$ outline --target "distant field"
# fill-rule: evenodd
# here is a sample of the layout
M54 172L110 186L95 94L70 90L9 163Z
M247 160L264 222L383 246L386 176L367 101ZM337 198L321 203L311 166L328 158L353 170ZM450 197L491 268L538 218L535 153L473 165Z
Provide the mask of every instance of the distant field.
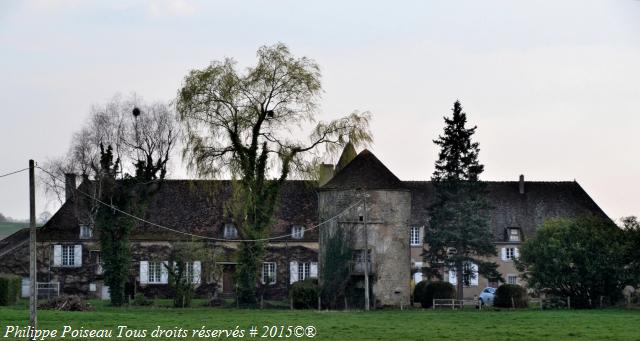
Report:
M7 236L17 231L18 230L29 226L29 224L27 223L4 222L3 222L0 222L0 236Z
M113 308L105 306L102 302L96 302L97 310L92 312L39 311L39 319L41 328L61 330L65 324L78 329L108 329L117 332L117 326L122 325L134 329L145 329L150 333L159 326L163 329L186 328L190 336L182 339L191 339L191 332L204 326L208 329L223 329L234 330L236 326L245 331L244 339L250 339L248 332L250 326L258 326L258 340L263 332L262 326L315 326L317 333L316 340L546 340L640 340L640 310L572 310L545 311L533 310L511 311L482 311L470 310L460 311L404 310L381 310L368 313L360 312L332 312L273 310L246 310L198 307L194 308L178 309L163 307L141 307ZM28 311L24 303L19 307L0 307L0 339L4 336L8 325L26 326L28 322Z

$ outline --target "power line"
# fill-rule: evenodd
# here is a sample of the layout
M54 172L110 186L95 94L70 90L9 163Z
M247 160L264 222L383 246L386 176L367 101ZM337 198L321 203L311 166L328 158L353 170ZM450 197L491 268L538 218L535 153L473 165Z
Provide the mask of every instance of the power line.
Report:
M253 239L229 239L212 237L199 235L179 230L155 223L149 221L129 213L102 201L90 194L84 192L78 189L74 190L93 200L111 209L141 222L163 229L176 233L198 238L216 241L233 242L254 242L275 240L289 237L292 234L287 234L273 237ZM351 205L332 217L320 223L307 228L303 229L304 232L313 230L337 218L363 201L361 200ZM44 169L36 165L36 167L53 177L61 181L63 181L55 175Z
M29 170L29 168L25 168L23 169L17 170L12 172L1 175L0 174L0 178L8 176L19 173L24 171Z

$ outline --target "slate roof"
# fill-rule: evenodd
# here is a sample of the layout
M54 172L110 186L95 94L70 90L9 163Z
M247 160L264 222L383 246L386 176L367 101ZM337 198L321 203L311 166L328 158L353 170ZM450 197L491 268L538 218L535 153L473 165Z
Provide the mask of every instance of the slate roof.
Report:
M282 188L271 236L290 235L292 225L302 225L308 227L318 223L318 200L317 191L365 188L373 190L404 190L412 192L412 204L410 222L411 226L423 226L428 220L428 210L434 199L434 189L431 181L401 181L367 149L359 154L319 190L312 181L286 181ZM571 218L585 216L592 216L609 219L577 182L525 182L525 194L519 194L519 181L507 182L487 182L488 200L491 207L491 221L496 241L505 241L505 228L521 228L525 239L532 236L540 225L548 218ZM165 180L147 206L143 219L185 232L222 239L224 227L230 220L225 214L224 204L231 200L231 182L223 180ZM87 208L79 193L77 199L66 202L44 226L38 229L38 241L73 241L78 239L80 222L78 218ZM163 230L145 223L135 225L131 240L173 240L181 235ZM28 230L20 230L0 243L0 252L12 244L28 239ZM317 229L305 232L303 241L318 241ZM84 181L77 190L91 194L90 182Z
M364 188L367 189L404 189L402 182L370 151L365 149L361 152L329 181L319 189L321 190L352 189Z
M490 212L490 225L494 228L495 241L505 241L505 228L520 228L525 239L534 235L536 230L546 219L555 218L572 218L592 216L604 219L610 219L577 182L537 182L525 181L525 194L519 194L519 181L507 182L496 182L488 181L487 186L487 200L493 208ZM412 194L411 225L416 226L425 225L428 220L428 209L434 199L434 187L431 181L404 181L404 186L410 190Z
M230 201L232 190L230 181L220 180L165 180L148 204L143 216L145 220L185 232L217 238L223 238L224 224L232 221L225 212L224 204ZM272 236L291 234L291 225L301 225L308 227L317 222L317 196L313 182L290 180L282 186L278 207L275 216L275 223L272 229ZM78 240L80 220L76 219L76 212L85 212L83 196L77 193L75 200L67 201L55 215L38 231L38 240ZM131 236L131 240L171 240L181 235L141 222L135 226ZM302 241L317 240L317 230L305 231ZM91 193L88 183L84 182L77 190L87 193Z

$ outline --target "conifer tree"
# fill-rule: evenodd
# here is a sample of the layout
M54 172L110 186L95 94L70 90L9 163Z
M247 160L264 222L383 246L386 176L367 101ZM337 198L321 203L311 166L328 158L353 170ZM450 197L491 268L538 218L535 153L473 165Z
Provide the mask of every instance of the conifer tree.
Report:
M467 118L459 101L455 101L451 118L445 117L444 133L433 142L440 147L439 157L435 164L435 170L432 177L435 190L435 200L429 211L429 223L425 233L425 242L429 244L429 249L424 255L430 276L441 276L445 268L456 273L458 299L463 299L463 286L470 284L472 278L479 273L491 278L500 278L496 263L485 261L485 257L496 255L496 249L493 243L493 234L490 228L488 215L490 208L486 200L486 186L478 179L485 167L478 161L479 144L472 141L472 137L478 127L466 128Z

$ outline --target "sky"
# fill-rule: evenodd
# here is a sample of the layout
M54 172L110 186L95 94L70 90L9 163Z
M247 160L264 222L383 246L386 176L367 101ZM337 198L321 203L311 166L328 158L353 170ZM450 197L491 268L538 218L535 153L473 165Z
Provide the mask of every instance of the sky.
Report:
M138 1L27 1L1 0L0 9L0 174L26 167L30 158L40 162L65 154L73 133L81 127L92 105L104 103L115 95L135 92L149 101L172 101L189 70L206 67L211 61L233 56L242 68L255 64L255 51L261 46L282 42L288 45L294 55L311 57L321 66L323 91L318 118L328 121L356 110L372 112L374 143L370 148L401 180L428 180L438 153L432 141L443 131L443 115L448 115L455 99L461 100L470 124L479 126L475 138L480 144L480 161L485 165L484 180L515 181L521 173L530 181L577 181L612 219L640 214L640 21L640 0L499 1L495 0L389 1L198 1L176 0ZM28 218L28 180L26 171L0 179L0 213L19 219ZM37 212L56 210L56 204L38 192ZM194 177L176 160L172 177Z

